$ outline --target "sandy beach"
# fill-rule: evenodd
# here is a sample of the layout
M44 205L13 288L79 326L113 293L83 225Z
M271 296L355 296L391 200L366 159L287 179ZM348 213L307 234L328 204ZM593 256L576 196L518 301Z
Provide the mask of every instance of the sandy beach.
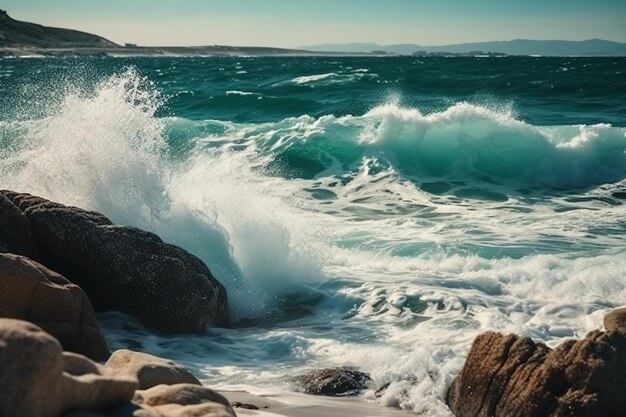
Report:
M271 395L264 396L251 394L244 391L218 391L232 403L237 402L254 405L260 409L255 410L240 408L234 408L238 416L251 416L264 417L275 416L298 417L403 417L416 416L413 413L366 402L358 398L341 398L319 397L295 393Z

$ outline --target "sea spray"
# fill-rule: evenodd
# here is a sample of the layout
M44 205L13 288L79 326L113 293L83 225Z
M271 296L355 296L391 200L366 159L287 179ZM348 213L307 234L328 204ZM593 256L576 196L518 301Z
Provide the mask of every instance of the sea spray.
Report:
M205 225L218 225L226 237L232 257L240 273L233 274L227 287L234 300L234 309L239 316L247 318L280 316L280 311L273 311L275 304L281 297L300 292L307 292L305 284L314 285L321 279L322 249L317 247L315 239L320 237L319 230L313 222L308 223L285 203L288 196L270 195L266 191L273 183L259 181L256 176L248 167L250 161L246 156L228 152L217 155L201 152L185 163L172 179L168 191L172 203L172 212L182 209L185 220L196 212ZM175 241L187 241L187 248L201 257L210 265L221 265L223 256L214 256L211 250L203 250L204 241L195 227L170 228L160 227L161 232Z
M3 156L0 167L4 187L39 195L64 203L102 212L116 222L154 231L168 241L178 244L203 259L228 289L235 318L253 318L274 315L280 317L281 311L273 311L277 297L306 290L305 282L315 282L321 275L317 251L308 240L316 233L305 233L308 227L296 226L300 221L278 197L264 196L262 191L254 189L255 174L246 167L251 162L243 156L199 152L187 161L177 161L169 157L169 148L163 135L164 121L154 117L162 98L135 70L131 69L102 81L92 93L69 91L46 118L24 122L26 129L20 133L22 141Z
M158 210L162 192L162 179L168 175L161 162L166 151L166 144L161 135L162 122L153 117L160 97L156 91L140 86L145 82L133 69L102 81L94 91L81 91L68 86L62 86L50 92L50 112L43 118L27 120L18 125L22 128L15 134L21 141L8 153L4 154L1 167L6 186L87 208L100 208L119 214L122 218L116 220L126 223L139 214L142 223L149 210ZM126 213L134 208L143 208L143 213Z

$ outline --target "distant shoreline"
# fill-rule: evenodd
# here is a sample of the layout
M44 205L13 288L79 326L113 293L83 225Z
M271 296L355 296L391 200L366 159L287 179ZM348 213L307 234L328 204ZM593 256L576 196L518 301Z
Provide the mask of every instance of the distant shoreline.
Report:
M96 56L129 57L208 57L251 56L304 56L315 57L334 56L338 57L373 56L398 56L394 54L380 53L323 52L265 47L208 46L196 47L89 47L63 48L25 47L0 47L0 57L30 57L34 56L51 57L76 56Z
M374 43L323 44L286 48L251 46L210 45L198 46L143 46L133 43L118 44L95 34L69 29L43 26L35 23L18 21L10 17L5 10L0 9L0 57L9 56L23 57L70 56L114 56L118 57L165 56L279 56L326 57L394 57L399 56L474 57L529 56L626 56L626 44L597 38L580 41L515 39L510 41L499 41L479 42L434 46L425 46L414 44L381 45Z
M433 52L408 55L389 53L383 51L361 52L331 52L265 47L210 46L190 47L79 47L57 48L47 48L27 46L14 46L10 47L0 47L0 58L7 57L79 57L83 56L132 57L243 57L247 56L262 57L412 57L492 57L496 58L509 57L582 57L586 58L603 57L625 57L622 55L538 55L491 53L478 52L466 53Z

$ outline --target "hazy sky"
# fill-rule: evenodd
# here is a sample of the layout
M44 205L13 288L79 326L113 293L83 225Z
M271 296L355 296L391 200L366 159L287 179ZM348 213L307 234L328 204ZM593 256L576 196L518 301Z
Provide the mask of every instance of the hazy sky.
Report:
M294 47L318 43L375 42L383 44L412 43L427 45L493 40L509 40L514 38L579 40L597 38L626 42L626 0L105 0L2 0L0 7L6 9L12 17L51 26L66 27L96 33L119 43L130 42L146 45L199 45L216 44Z

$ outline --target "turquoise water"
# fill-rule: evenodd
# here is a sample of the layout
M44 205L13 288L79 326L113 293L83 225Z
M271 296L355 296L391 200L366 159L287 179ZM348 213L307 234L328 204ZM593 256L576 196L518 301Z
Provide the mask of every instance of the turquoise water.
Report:
M101 317L112 347L128 346L171 357L192 366L209 384L261 392L293 390L291 376L310 367L350 365L371 373L378 385L392 383L381 399L368 392L366 398L428 415L449 415L442 401L447 386L459 370L474 336L488 329L518 333L553 345L600 327L606 310L626 303L626 59L622 58L116 58L0 59L0 187L35 193L61 202L101 211L114 221L150 230L202 258L229 291L236 329L210 329L207 335L164 338L145 333L114 313Z

